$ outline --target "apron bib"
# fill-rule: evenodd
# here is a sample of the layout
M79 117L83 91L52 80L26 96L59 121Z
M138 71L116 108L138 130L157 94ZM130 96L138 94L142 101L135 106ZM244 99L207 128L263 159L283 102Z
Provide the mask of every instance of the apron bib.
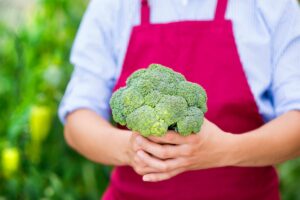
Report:
M252 130L262 126L263 122L250 89L239 57L233 33L232 21L224 19L228 0L218 0L214 19L210 21L184 21L161 24L150 24L150 9L147 1L143 0L141 4L141 24L133 27L121 74L114 89L115 90L125 85L125 81L130 74L141 68L145 68L152 63L159 63L183 74L188 81L195 82L203 86L206 90L208 97L208 112L204 116L225 131L238 134ZM142 176L138 175L130 166L116 167L112 173L110 184L103 197L104 200L151 200L160 199L169 200L192 200L196 199L211 200L227 199L232 200L279 200L277 171L271 166L263 167L227 167L187 172L181 174L168 180L154 183L142 181Z

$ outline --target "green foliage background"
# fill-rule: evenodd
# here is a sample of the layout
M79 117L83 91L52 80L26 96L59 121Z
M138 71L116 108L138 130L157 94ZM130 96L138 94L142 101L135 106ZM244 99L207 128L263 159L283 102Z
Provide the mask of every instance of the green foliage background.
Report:
M68 63L70 49L81 18L88 2L83 0L39 0L34 4L34 8L23 24L15 30L3 22L0 26L0 97L0 151L13 146L19 149L21 159L18 172L8 178L4 176L4 166L0 170L0 199L67 199L99 199L108 182L109 176L108 168L92 163L73 152L64 142L62 126L58 119L56 111L73 67ZM29 121L31 108L37 105L47 106L53 111L50 131L45 141L42 141L40 153L33 158L36 151L30 150L31 140L30 125ZM40 128L46 128L45 124Z
M56 111L73 67L69 63L69 54L72 43L83 13L88 2L83 0L39 0L35 3L35 7L26 19L24 24L16 30L4 23L0 24L0 144L0 152L11 147L17 147L20 153L20 161L17 172L6 178L4 166L0 170L0 199L62 199L66 200L81 199L99 199L109 181L109 168L89 162L68 148L64 141L62 126L57 117ZM49 133L45 141L41 141L40 152L32 147L32 135L30 129L31 108L37 105L47 107L53 110ZM281 178L281 189L283 199L289 200L300 199L300 160L294 160L278 167Z

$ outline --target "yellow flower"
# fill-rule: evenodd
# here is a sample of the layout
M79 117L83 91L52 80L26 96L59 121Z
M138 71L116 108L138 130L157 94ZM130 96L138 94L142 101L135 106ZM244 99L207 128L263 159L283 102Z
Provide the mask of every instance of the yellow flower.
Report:
M1 155L2 161L1 159L2 164L2 168L4 176L8 178L9 177L17 171L19 167L20 157L19 150L15 147L7 147L9 148L5 148L2 152L2 157Z
M36 142L42 142L47 136L49 132L51 124L52 115L51 108L47 106L37 105L36 105L31 108L31 110L29 120L29 125L31 137L32 140Z

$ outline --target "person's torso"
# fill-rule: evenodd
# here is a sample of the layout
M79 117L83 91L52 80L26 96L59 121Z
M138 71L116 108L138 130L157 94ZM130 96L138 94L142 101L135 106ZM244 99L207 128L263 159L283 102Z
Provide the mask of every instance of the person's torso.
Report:
M219 0L219 2L214 20L207 21L193 20L169 23L149 23L149 7L144 4L142 11L142 25L135 26L132 31L121 74L115 86L115 90L125 85L126 80L131 73L152 63L160 63L180 72L190 81L200 84L206 89L208 97L208 107L207 118L225 131L237 134L241 134L259 127L263 124L245 75L235 42L234 35L232 31L232 22L224 19L224 13L226 9L226 0ZM113 172L109 189L105 195L104 199L189 199L218 199L222 198L231 199L256 199L273 200L278 199L278 182L276 173L271 166L261 167L227 167L193 171L183 173L171 179L157 183L145 183L139 175L130 167L126 166L116 168ZM184 192L177 194L180 189Z
M258 106L261 116L267 121L275 117L275 112L268 94L272 80L272 54L271 43L272 37L271 32L276 25L276 21L282 11L284 1L279 1L271 8L268 1L250 0L241 1L237 0L230 0L228 4L228 8L226 12L226 18L233 21L233 28L237 46L243 66L249 85ZM150 0L151 12L151 22L156 23L166 23L185 20L210 20L213 18L217 0L167 0L163 1L155 0ZM106 19L107 23L113 24L111 36L115 42L112 46L118 67L114 73L116 79L118 79L124 59L132 26L140 24L139 0L122 1L116 0L115 1L106 2L115 9L106 11L108 12L117 13ZM273 18L265 18L264 12L268 13L272 11Z

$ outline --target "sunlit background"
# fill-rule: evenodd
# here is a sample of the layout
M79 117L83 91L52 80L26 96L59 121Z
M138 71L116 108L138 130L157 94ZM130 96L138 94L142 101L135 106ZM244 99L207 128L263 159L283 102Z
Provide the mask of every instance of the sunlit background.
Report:
M1 160L0 177L0 200L29 199L62 199L66 200L83 199L99 199L109 180L109 168L87 161L69 148L66 144L63 137L63 130L57 116L57 108L72 70L69 60L69 52L77 29L84 11L89 0L0 0L0 142L0 156ZM300 159L278 166L281 182L282 200L300 200Z

